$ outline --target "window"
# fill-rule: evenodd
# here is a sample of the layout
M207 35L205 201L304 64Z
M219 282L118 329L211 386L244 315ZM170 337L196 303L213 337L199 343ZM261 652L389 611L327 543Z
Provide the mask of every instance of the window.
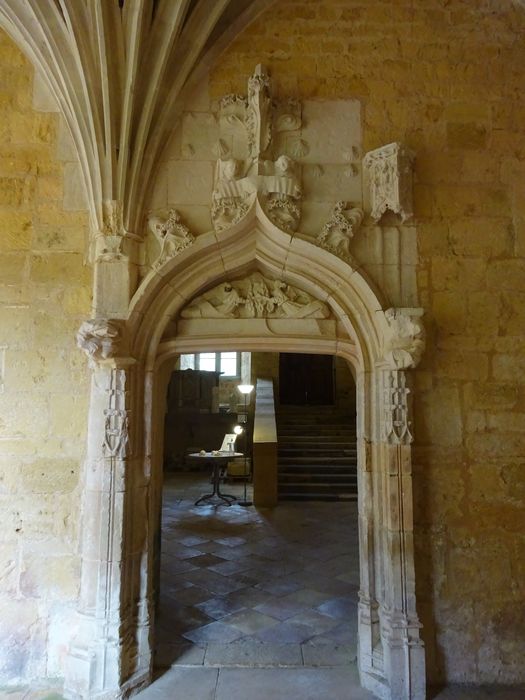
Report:
M186 354L181 355L180 360L180 369L190 369L220 372L222 377L236 377L240 376L240 353L236 352L204 352L206 353Z

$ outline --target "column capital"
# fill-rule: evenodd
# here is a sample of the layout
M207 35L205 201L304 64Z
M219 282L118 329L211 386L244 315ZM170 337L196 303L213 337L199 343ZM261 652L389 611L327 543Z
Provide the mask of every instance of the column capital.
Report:
M110 360L115 360L117 355L124 349L124 330L125 326L123 321L118 319L96 318L84 321L81 325L76 336L77 345L88 357L91 366Z
M422 308L410 308L392 307L383 312L382 324L383 328L382 351L382 359L380 363L385 369L402 370L416 367L420 360L425 348L425 329L421 318L424 312Z

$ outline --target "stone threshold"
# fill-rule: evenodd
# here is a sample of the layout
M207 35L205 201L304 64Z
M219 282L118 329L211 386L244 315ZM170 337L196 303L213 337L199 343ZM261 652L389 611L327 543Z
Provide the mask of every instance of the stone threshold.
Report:
M164 645L157 655L156 665L159 670L175 666L185 667L196 666L246 668L257 668L338 667L356 665L356 645L328 644L317 645L299 644L221 643L211 643L203 647L182 644Z

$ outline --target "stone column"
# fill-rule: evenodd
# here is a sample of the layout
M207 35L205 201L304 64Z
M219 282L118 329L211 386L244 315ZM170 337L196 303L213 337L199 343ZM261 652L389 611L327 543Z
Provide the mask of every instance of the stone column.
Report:
M413 534L413 509L411 455L412 436L409 409L409 390L405 371L383 370L382 375L384 420L383 418L382 467L384 517L383 544L385 551L385 595L379 610L383 654L384 672L390 691L390 700L425 700L425 663L424 646L420 636L420 624L416 609Z
M375 673L374 664L374 650L380 639L378 610L379 606L376 599L375 582L377 575L375 564L374 525L374 491L372 443L372 435L368 433L366 424L371 422L365 420L365 411L371 407L367 406L373 393L373 377L369 372L358 374L356 385L357 396L361 397L361 404L357 413L358 485L360 584L358 610L358 663L361 676Z
M413 531L413 508L411 452L412 434L409 376L405 370L416 367L424 348L424 330L421 322L422 310L413 308L391 308L384 313L382 358L376 367L377 395L377 407L380 412L380 430L377 459L381 520L380 546L382 550L382 591L379 611L383 675L386 686L384 693L377 692L390 700L425 700L425 664L424 645L420 637L421 626L416 609Z
M145 485L138 477L134 456L137 446L134 410L138 368L132 358L118 356L123 344L122 322L98 319L83 323L77 337L78 344L89 356L92 373L87 452L82 490L81 535L81 584L77 620L66 668L65 697L78 699L120 697L128 685L135 687L148 680L150 660L137 637L137 627L142 628L149 617L148 607L141 593L141 570L144 540L139 534L146 528ZM136 531L129 526L131 516L137 523Z
M126 230L123 221L123 207L121 202L117 200L105 200L103 204L103 229L94 236L94 250L93 308L95 317L108 318L127 318L130 300L137 284L137 244L140 239L135 235Z

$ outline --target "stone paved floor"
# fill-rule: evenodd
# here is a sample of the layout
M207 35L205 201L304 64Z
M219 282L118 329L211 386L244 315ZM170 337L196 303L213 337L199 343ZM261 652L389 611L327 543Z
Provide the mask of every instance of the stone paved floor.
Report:
M358 583L357 505L350 503L286 503L273 510L209 505L195 507L193 503L209 486L203 476L188 473L167 479L164 494L160 605L157 626L156 681L136 697L140 700L356 700L374 700L372 695L360 687L356 665L356 610ZM477 687L452 686L438 692L428 692L428 700L525 700L525 688ZM0 700L62 700L60 689L49 685L45 688L0 688ZM235 485L223 489L241 496L241 486Z
M353 663L356 657L358 570L357 512L355 503L282 503L275 509L244 508L239 505L193 504L209 486L201 474L186 473L168 478L164 491L160 605L157 620L157 642L156 665L164 668L175 664L217 666L344 666ZM224 485L223 490L241 495L241 485Z

